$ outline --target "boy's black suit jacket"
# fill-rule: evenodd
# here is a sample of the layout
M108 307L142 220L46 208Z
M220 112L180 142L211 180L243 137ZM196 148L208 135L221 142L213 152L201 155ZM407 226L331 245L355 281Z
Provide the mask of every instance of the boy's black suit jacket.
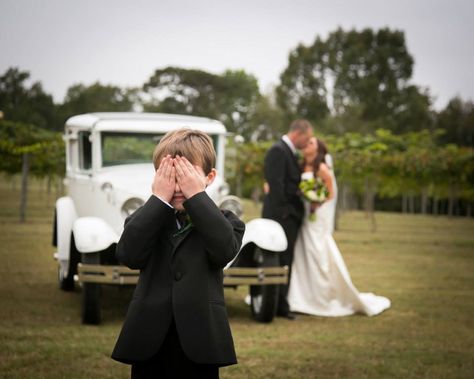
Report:
M301 170L295 155L287 144L280 138L269 150L266 155L264 165L264 170L265 178L270 188L270 192L265 195L262 213L262 217L272 219L277 221L284 225L288 220L300 224L304 214L304 206L300 196L299 184L301 180Z
M221 212L204 191L183 202L194 226L179 235L174 210L155 196L151 196L145 204L126 220L124 230L116 249L116 256L120 262L132 269L140 269L140 277L127 312L125 321L112 355L113 359L126 363L133 363L151 358L159 349L174 318L181 345L188 358L197 363L223 366L237 363L230 327L228 322L223 293L223 269L238 253L246 225L231 212Z

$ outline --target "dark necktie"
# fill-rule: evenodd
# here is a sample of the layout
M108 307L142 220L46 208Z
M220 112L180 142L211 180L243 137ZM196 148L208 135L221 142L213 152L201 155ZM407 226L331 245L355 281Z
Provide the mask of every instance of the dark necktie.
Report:
M182 212L178 212L177 214L176 212L176 218L178 221L181 229L185 228L188 222L188 217L186 213Z

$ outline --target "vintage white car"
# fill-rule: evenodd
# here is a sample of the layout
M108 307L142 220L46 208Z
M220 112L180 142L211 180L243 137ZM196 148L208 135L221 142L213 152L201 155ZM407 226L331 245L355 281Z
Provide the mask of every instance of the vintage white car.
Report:
M136 285L139 271L129 269L119 264L115 257L115 247L123 230L124 220L145 202L151 194L151 186L154 170L151 160L153 149L166 132L185 127L202 130L211 136L217 153L216 165L218 176L214 183L205 190L220 208L231 210L240 216L242 212L242 205L237 197L229 195L229 188L223 178L227 131L222 123L207 118L164 114L140 113L92 113L72 117L66 121L64 138L66 149L66 178L67 196L59 198L56 203L53 231L53 244L58 249L54 255L58 262L58 275L60 288L66 291L73 291L76 281L82 286L82 322L97 325L101 320L100 298L102 285ZM257 321L270 322L275 315L278 284L287 282L288 268L279 266L278 252L285 250L287 244L284 232L278 223L265 219L254 219L247 223L242 247L237 257L224 270L224 286L250 285L251 313Z

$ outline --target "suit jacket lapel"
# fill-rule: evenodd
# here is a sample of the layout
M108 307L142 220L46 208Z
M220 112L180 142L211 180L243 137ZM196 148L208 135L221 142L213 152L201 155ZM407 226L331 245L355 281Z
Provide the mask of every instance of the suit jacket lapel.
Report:
M280 141L284 148L286 153L289 158L298 169L298 171L300 171L300 167L299 167L297 158L296 156L291 149L283 139L280 140Z
M168 236L173 246L172 256L173 255L174 255L178 248L190 233L192 231L193 227L191 227L181 232L177 228L171 233Z

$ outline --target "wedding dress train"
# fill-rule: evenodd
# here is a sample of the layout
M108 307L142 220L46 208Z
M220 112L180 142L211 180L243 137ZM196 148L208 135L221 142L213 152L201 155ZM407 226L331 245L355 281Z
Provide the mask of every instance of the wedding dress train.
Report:
M359 313L370 316L378 314L390 307L390 301L387 297L377 296L372 293L359 293L353 284L341 254L333 238L335 209L337 196L325 203L316 210L316 221L309 221L308 210L296 241L288 299L291 311L320 316L344 316ZM336 181L334 175L331 170L334 187L337 195Z

